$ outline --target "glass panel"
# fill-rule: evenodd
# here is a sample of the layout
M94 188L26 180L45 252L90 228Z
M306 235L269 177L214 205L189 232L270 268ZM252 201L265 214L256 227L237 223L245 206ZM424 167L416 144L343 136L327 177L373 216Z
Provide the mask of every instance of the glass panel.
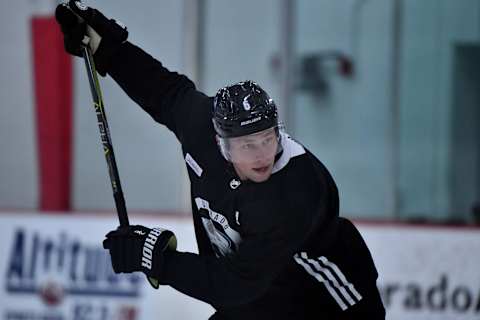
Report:
M480 200L480 131L478 124L480 100L479 52L480 38L480 2L473 0L452 1L446 0L353 0L345 1L323 0L304 0L295 2L295 30L296 82L290 119L292 133L324 162L331 171L339 186L343 214L356 217L394 218L436 221L472 221L473 208Z
M404 218L467 221L471 219L471 211L475 202L480 200L478 172L480 164L478 130L476 134L471 119L479 119L478 108L480 104L478 93L479 77L471 74L479 65L472 57L479 44L479 2L474 0L452 1L439 1L435 0L423 1L408 0L402 2L404 21L402 26L400 112L400 209ZM471 43L471 46L460 49L464 43ZM459 183L463 179L470 181L465 184Z
M300 72L293 108L294 135L324 162L332 173L339 187L342 213L347 216L364 217L392 217L394 213L394 171L392 158L394 145L392 127L391 91L392 65L392 1L311 1L297 1L296 54ZM352 74L341 67L350 60L353 62Z
M278 18L279 6L277 0L258 1L254 0L238 1L219 1L211 0L205 2L205 20L204 28L205 32L203 42L204 58L202 80L202 87L209 95L214 95L219 88L236 82L250 79L257 82L273 97L277 97L279 84L272 73L271 64L272 58L278 50L279 37Z

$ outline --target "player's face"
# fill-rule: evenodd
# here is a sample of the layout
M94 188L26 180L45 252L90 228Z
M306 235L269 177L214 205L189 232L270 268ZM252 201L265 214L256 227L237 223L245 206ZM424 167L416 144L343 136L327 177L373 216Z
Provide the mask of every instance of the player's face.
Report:
M250 180L256 182L262 182L267 180L271 175L276 154L277 154L278 144L277 135L274 128L272 128L250 135L234 138L230 138L229 143L229 149L231 160L237 173L242 180Z

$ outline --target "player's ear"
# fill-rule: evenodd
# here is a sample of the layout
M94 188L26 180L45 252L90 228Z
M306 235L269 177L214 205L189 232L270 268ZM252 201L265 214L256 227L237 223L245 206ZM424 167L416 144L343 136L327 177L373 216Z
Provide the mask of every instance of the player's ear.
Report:
M218 135L215 135L215 139L218 146L220 146L220 141Z
M220 139L219 135L215 135L215 138L217 145L219 151L222 155L227 161L231 161L230 160L228 153L225 149L225 147L226 146L222 145L221 137Z

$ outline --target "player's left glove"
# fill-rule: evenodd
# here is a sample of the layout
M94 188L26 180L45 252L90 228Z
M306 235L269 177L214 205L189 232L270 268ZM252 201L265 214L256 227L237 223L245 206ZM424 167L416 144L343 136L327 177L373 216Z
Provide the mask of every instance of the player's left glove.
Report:
M79 0L69 0L67 5L67 2L58 5L55 12L55 17L61 28L64 38L64 42L65 50L72 55L81 56L81 50L83 45L88 45L94 55L95 64L100 75L105 76L111 59L127 39L128 35L127 28L119 22L113 19L109 19L96 9L86 6Z
M164 261L164 250L176 250L176 238L173 232L160 228L155 228L151 229L140 225L133 225L135 226L121 227L106 234L106 238L103 242L103 247L109 250L111 257L112 266L115 273L129 273L137 271L143 272L147 277L150 283L154 288L158 288Z

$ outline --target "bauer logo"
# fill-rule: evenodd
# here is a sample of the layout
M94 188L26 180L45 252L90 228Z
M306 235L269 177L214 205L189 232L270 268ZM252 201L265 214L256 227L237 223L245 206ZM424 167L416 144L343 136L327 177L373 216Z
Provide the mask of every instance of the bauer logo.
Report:
M45 235L40 232L32 232L21 228L14 231L6 267L6 291L12 295L20 294L24 295L28 294L37 295L46 305L58 305L68 296L123 297L135 298L140 296L141 279L137 274L121 275L115 275L112 269L108 252L99 246L93 246L85 244L66 232L60 232L56 235Z
M258 117L244 121L241 122L240 125L241 126L247 125L257 122L261 120L261 117Z

